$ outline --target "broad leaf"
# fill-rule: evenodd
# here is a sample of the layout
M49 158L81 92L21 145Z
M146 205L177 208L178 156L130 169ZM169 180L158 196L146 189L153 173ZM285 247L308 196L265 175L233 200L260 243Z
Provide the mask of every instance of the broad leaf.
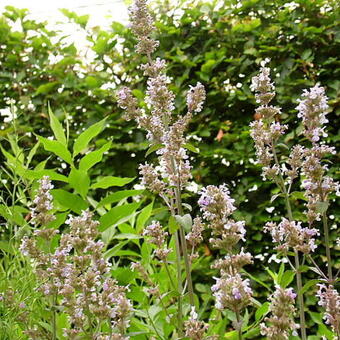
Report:
M39 140L43 145L45 150L48 151L52 152L59 157L64 160L68 163L72 165L73 164L72 159L72 157L65 145L64 145L60 142L56 140L52 140L39 136L37 136Z
M150 217L152 213L153 207L153 202L154 204L153 200L151 203L142 209L137 219L136 228L138 234L144 227L147 221Z
M107 176L102 178L96 183L92 184L91 188L94 189L95 189L99 188L104 189L114 186L123 186L133 181L135 179L133 178L123 178L111 176Z
M123 219L126 220L130 218L136 211L138 209L142 202L135 202L137 203L126 204L119 206L117 206L109 210L105 215L101 216L100 220L100 226L98 230L103 231L119 222L123 223Z
M52 111L49 105L48 107L48 111L50 119L50 125L56 139L57 140L66 147L67 144L66 139L62 125Z
M75 168L72 168L68 178L70 184L76 191L78 193L84 198L85 198L88 192L89 187L90 183L90 179L86 172Z
M88 207L88 205L83 199L76 195L68 192L62 189L55 189L50 192L58 204L63 207L69 209L74 212L78 214L79 214L83 211L81 210L86 210Z
M81 133L75 141L74 143L73 150L73 157L74 157L87 148L91 140L95 137L102 131L106 118L104 118L104 119L94 124L86 130Z
M149 149L147 151L145 155L146 157L152 153L164 147L164 145L162 144L155 144L151 145Z
M93 151L87 154L80 160L79 167L80 170L86 171L91 168L102 160L103 156L104 153L108 151L111 147L112 142L107 142L109 143L104 144L100 149Z
M113 203L118 202L125 198L134 196L139 195L145 191L143 190L125 190L121 191L118 191L111 194L106 197L100 201L97 207L104 206L108 204L112 204Z

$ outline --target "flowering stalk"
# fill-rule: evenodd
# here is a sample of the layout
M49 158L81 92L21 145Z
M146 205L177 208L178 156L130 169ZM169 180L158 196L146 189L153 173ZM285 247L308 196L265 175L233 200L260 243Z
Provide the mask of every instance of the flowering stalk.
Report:
M253 263L251 253L244 253L243 247L239 253L235 253L236 244L241 240L245 240L245 234L244 221L237 222L229 217L235 209L234 201L229 195L229 191L224 184L218 187L211 185L202 189L200 198L198 202L203 213L203 217L208 222L212 232L212 237L209 241L213 247L226 251L227 255L222 259L217 260L214 264L213 268L219 269L221 277L216 279L216 284L212 286L213 295L216 299L215 307L220 310L228 309L234 312L236 317L236 322L233 327L237 330L239 339L242 339L242 328L241 311L251 303L252 291L249 285L249 279L242 280L241 271L245 265Z
M321 142L321 137L327 137L324 125L328 122L326 115L328 112L328 106L327 99L324 88L316 85L309 90L304 91L297 107L298 113L298 117L301 118L304 128L303 133L307 139L311 142L312 146L305 151L305 159L303 165L303 170L305 178L302 185L306 191L308 201L306 205L307 209L306 214L309 224L311 225L322 218L327 261L327 284L321 284L317 295L320 299L319 303L325 310L325 315L326 323L331 325L333 332L337 334L337 338L340 339L340 298L338 292L333 288L334 281L332 270L332 263L329 238L329 233L327 211L329 203L329 194L333 192L339 193L339 184L330 177L325 175L328 169L327 165L322 165L321 161L324 155L335 153L335 149ZM319 269L321 276L325 278L325 274Z
M294 321L294 316L295 310L294 303L296 295L291 288L284 289L279 286L275 286L275 292L269 297L270 303L270 308L271 316L265 318L265 321L270 324L267 327L265 323L260 323L261 330L261 334L266 336L267 339L274 340L288 340L291 332L296 336L296 330L298 326Z
M255 110L259 119L251 123L251 135L255 143L256 153L258 158L257 162L263 165L263 169L262 174L264 179L268 178L276 184L284 196L289 221L282 221L278 228L267 224L266 229L271 231L274 241L279 242L283 242L283 248L286 250L291 246L290 241L294 238L293 235L303 235L299 239L301 248L304 244L303 233L300 226L294 222L289 198L290 190L294 179L298 176L297 172L301 166L298 157L300 149L296 148L292 150L288 163L292 167L286 171L289 184L288 190L284 178L284 172L279 162L276 151L276 146L280 137L284 134L287 129L287 125L282 125L276 120L282 109L269 105L275 94L275 87L270 78L270 70L264 63L258 76L253 77L251 86L252 90L256 92L256 101L261 105ZM307 340L304 311L304 301L302 291L302 281L300 268L299 253L297 249L293 247L294 252L298 299L299 307L301 330L301 336L303 340ZM286 229L290 234L281 233ZM288 241L284 238L288 237Z
M328 153L335 153L334 148L330 147L325 144L321 143L321 138L327 136L324 125L328 122L326 116L329 107L327 101L324 88L317 85L308 90L304 91L297 107L298 113L298 117L301 118L304 128L303 133L308 140L312 143L312 147L305 150L305 160L303 166L303 171L306 178L303 182L303 186L306 191L306 195L308 199L306 215L311 226L315 221L320 221L320 214L322 219L326 251L328 279L331 283L333 279L328 225L327 220L328 197L330 193L339 191L339 184L325 174L328 169L327 165L322 165L321 162L323 156Z
M147 63L142 65L144 75L148 77L145 101L150 114L139 108L137 100L133 96L131 90L126 87L121 88L117 93L119 106L125 110L125 116L126 120L135 119L140 127L147 131L147 137L152 145L162 145L157 151L159 163L157 168L147 163L139 166L142 183L152 192L159 195L165 202L173 218L183 216L183 207L181 199L182 192L191 176L191 168L185 147L186 141L184 133L189 123L193 113L201 111L205 96L204 87L199 83L195 86L190 88L187 97L187 104L188 112L183 116L176 117L172 114L175 108L174 103L175 94L168 87L169 80L165 71L166 66L165 61L159 58L153 59L152 55L159 44L152 36L154 26L152 18L148 10L146 0L136 0L130 8L131 29L136 36L138 41L136 48L137 52L147 57ZM194 307L194 294L191 275L191 266L186 241L186 235L183 227L180 223L179 228L174 234L175 240L178 288L178 334L183 337L182 296L183 292L182 279L182 256L183 258L190 305Z

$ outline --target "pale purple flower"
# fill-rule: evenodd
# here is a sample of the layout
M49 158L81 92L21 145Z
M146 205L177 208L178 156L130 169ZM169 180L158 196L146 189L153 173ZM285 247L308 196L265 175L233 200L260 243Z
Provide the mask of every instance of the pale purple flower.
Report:
M304 132L307 138L311 140L314 143L318 142L321 136L325 134L323 125L328 122L326 115L329 107L327 102L328 98L325 94L325 89L317 84L309 90L304 90L302 96L305 99L299 100L298 99L299 105L295 108L299 111L297 116L302 119L304 127Z

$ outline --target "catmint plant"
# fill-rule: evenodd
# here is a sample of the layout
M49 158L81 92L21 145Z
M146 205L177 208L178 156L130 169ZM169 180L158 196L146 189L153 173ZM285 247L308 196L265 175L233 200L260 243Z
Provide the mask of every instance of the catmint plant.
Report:
M228 252L224 259L218 259L212 267L220 270L220 278L215 278L216 282L212 287L213 294L216 300L215 307L221 311L228 309L235 313L236 321L233 327L238 331L239 339L242 339L242 326L241 313L244 308L251 304L252 290L249 284L249 280L242 277L241 270L245 265L253 263L252 257L250 253L245 253L243 249L238 253L236 246L240 240L245 241L245 221L236 221L231 218L231 214L235 211L234 200L230 197L230 193L226 185L214 186L210 185L200 191L201 196L198 202L204 218L207 222L212 236L209 241L212 247Z
M293 335L297 335L295 330L300 326L294 322L294 315L296 310L294 306L296 295L291 288L284 289L279 286L275 286L275 292L269 297L270 303L270 308L269 308L271 315L265 318L265 322L270 325L267 326L264 322L260 325L261 329L261 334L266 336L267 339L274 340L288 340L291 332L293 331Z
M307 339L304 309L304 299L302 291L301 260L309 259L315 266L314 270L319 273L322 279L327 281L330 286L333 282L330 248L329 233L326 214L330 194L338 191L338 185L333 179L326 175L327 165L322 164L322 159L326 154L335 153L333 148L320 141L326 134L324 125L327 121L326 117L328 106L324 88L317 85L309 90L304 90L302 97L297 107L298 117L302 119L303 127L302 135L312 143L310 147L297 144L291 147L288 156L280 155L280 145L282 137L287 132L288 126L280 123L280 117L281 109L275 106L269 105L275 95L275 87L270 78L270 70L263 62L259 75L253 77L251 87L256 93L255 98L259 106L256 111L258 119L251 123L251 135L254 141L258 163L262 165L262 175L264 180L269 180L276 184L281 193L271 198L284 197L287 211L287 217L282 217L280 223L267 222L263 230L270 233L278 251L284 254L296 274L297 292L300 320L300 330L302 339ZM295 182L299 183L300 176L303 178L301 187L305 190L304 195L307 199L305 215L309 226L303 227L301 221L296 221L293 217L293 212L291 207L292 191ZM322 216L326 250L328 275L326 276L315 262L312 255L317 246L317 242L320 232L316 224L320 220ZM327 305L325 301L327 294L319 293L321 305ZM268 328L262 327L264 333L268 335L274 324ZM290 254L294 254L294 264L289 260Z
M187 289L190 306L195 308L194 293L191 275L191 262L194 258L194 253L189 254L187 242L191 245L193 251L201 240L202 224L199 219L195 219L191 232L187 234L184 229L184 220L189 221L191 227L191 216L184 213L184 206L182 202L182 193L191 177L191 167L187 153L185 132L193 114L201 111L205 97L205 91L203 85L199 83L195 86L191 86L187 94L187 113L183 116L175 114L174 94L169 87L169 79L165 72L166 66L165 60L152 57L159 43L152 36L154 28L153 20L147 8L146 0L136 0L129 10L131 22L131 28L137 39L136 51L140 54L146 56L147 63L140 65L147 79L147 87L145 99L146 109L141 109L137 100L130 89L126 87L121 88L117 94L119 106L125 110L125 116L127 120L134 119L140 128L146 130L148 139L153 147L157 148L158 162L157 166L147 163L141 164L139 168L142 183L152 192L160 196L168 208L173 220L177 220L178 230L174 231L177 274L178 310L178 333L180 337L184 335L183 324L183 288ZM143 234L152 243L156 246L155 255L165 266L170 281L172 282L172 276L168 268L167 257L169 251L166 239L167 234L158 222L156 221L146 227ZM182 261L183 259L186 278L185 287L182 281ZM204 326L199 333L204 333Z
M129 339L126 335L129 324L129 318L132 311L132 305L125 295L128 288L118 285L117 281L110 277L110 263L103 258L103 242L98 239L98 222L94 220L92 213L87 210L77 217L70 216L66 223L69 227L68 232L63 232L60 238L58 247L54 248L52 241L59 230L48 227L49 223L54 219L52 198L50 191L53 187L48 177L44 176L40 182L40 186L37 193L32 210L32 221L37 228L32 237L26 236L22 240L20 249L24 256L28 256L32 259L36 275L40 283L37 288L45 299L49 301L52 314L51 327L52 333L49 339L57 339L56 310L60 308L67 314L70 327L63 330L63 335L69 339L87 338L96 339ZM39 334L37 330L31 329L26 332L30 335ZM41 243L47 246L41 247Z

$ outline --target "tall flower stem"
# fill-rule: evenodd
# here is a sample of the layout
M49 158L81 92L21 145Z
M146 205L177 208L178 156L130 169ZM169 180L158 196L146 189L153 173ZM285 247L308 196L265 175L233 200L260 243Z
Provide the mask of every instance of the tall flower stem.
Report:
M299 257L298 251L295 251L295 265L296 275L297 289L299 309L300 322L301 336L302 340L307 340L306 331L306 327L304 309L304 299L302 291L302 278L300 270L300 266ZM279 186L284 195L288 218L291 221L293 221L293 218L291 206L289 198L289 193L286 188L284 180L280 170L279 171L279 177L281 182L281 186ZM275 162L279 170L280 166L278 159L275 148L275 146L272 147Z
M57 331L56 314L56 308L55 310L56 304L56 293L52 298L51 308L52 312L52 340L56 340L57 338Z
M296 271L297 285L297 289L299 308L300 320L301 334L301 338L305 340L307 339L306 330L305 320L304 309L304 300L302 290L302 282L300 269L299 256L297 251L295 251L295 263Z
M189 299L191 305L194 306L194 301L193 286L192 281L190 264L189 259L187 247L185 235L185 233L182 225L180 225L179 233L184 261L186 276L186 280L188 285L188 289ZM178 182L177 185L175 189L176 205L177 211L179 215L183 215L183 210L182 205L180 185ZM174 159L173 156L171 160L172 168L172 169L174 173L178 172L176 167L176 164ZM178 173L178 177L180 180L180 174Z
M328 277L329 281L332 281L333 277L332 276L332 269L331 258L329 240L329 233L327 215L325 211L322 215L323 227L324 231L325 243L326 251L327 263L327 267Z
M194 297L192 279L191 275L191 271L188 252L187 247L185 235L185 233L182 225L180 225L180 229L179 230L182 249L184 261L185 266L186 276L188 287L189 300L191 305L194 306ZM177 187L176 190L176 196L177 208L179 215L183 214L182 204L181 200L179 187Z
M238 310L234 313L236 314L236 318L238 325L238 340L242 340L243 338L242 331L242 327L240 314Z
M179 337L183 337L183 321L182 300L182 292L183 288L182 283L181 259L180 246L179 237L179 233L180 232L176 231L175 236L176 259L177 274L178 282L177 290L178 292L178 311L177 315L178 327L178 333Z

